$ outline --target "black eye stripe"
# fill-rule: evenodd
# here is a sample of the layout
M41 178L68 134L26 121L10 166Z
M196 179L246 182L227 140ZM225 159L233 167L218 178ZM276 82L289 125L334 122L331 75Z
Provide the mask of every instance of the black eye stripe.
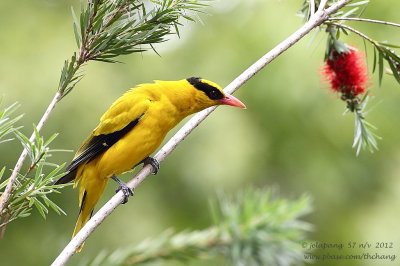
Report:
M210 99L214 100L218 100L224 98L224 94L219 90L215 87L207 83L202 82L201 79L202 78L196 77L192 77L187 79L187 81L197 89L204 92Z

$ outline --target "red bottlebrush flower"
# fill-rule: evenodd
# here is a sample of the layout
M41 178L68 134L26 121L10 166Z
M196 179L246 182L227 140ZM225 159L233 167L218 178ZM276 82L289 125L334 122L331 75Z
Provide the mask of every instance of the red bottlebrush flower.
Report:
M366 90L366 84L368 80L368 74L366 66L363 59L363 54L353 47L348 47L347 51L340 53L333 49L331 51L329 58L325 62L322 73L327 79L331 85L331 89L342 94L342 98L345 100L353 99L357 96L364 93Z

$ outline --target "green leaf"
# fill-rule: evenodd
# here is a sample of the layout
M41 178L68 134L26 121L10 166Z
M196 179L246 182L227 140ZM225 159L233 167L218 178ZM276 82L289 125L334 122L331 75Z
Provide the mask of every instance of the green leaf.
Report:
M387 61L389 65L390 69L391 68L393 75L398 83L400 84L400 79L399 68L398 70L399 65L394 62L390 57Z
M20 105L18 103L14 103L2 110L0 110L0 143L3 143L12 140L13 138L4 139L8 136L8 135L13 134L21 128L22 127L15 126L15 125L23 116L24 115L20 115L16 117L12 118L13 113L18 109ZM0 98L0 102L1 104L1 100Z
M56 204L45 196L43 197L42 198L46 205L52 209L59 215L64 214L62 215L66 215L66 213Z
M36 165L34 181L33 185L34 187L38 187L42 179L43 175L43 164L41 163L37 163Z
M42 204L38 199L34 198L33 197L33 201L34 205L43 218L46 219L46 214L47 216L48 211L45 205Z
M382 80L383 76L384 63L383 61L384 57L383 53L379 48L378 51L378 59L379 75L378 73L379 81L379 86L383 85L382 84Z
M21 205L20 208L18 208L12 216L16 218L12 219L15 220L17 218L25 218L31 215L31 208L26 208L25 206Z
M387 48L385 52L386 52L386 56L385 59L388 60L392 60L394 62L400 63L400 58L395 52L395 51L389 48Z
M58 134L59 133L53 133L55 134L51 135L43 145L46 147L48 147L55 138L57 138ZM63 151L65 151L64 149Z
M379 45L386 47L395 48L400 48L400 45L393 44L385 42L379 42L378 41Z
M73 25L75 38L77 45L78 49L81 45L82 41L82 34L80 25L81 25L78 20L76 16L75 12L72 6L71 7L71 11L73 19Z
M352 17L359 9L359 7L356 7L352 9L343 14L341 17L347 18L348 17ZM349 6L348 4L347 6Z
M16 133L16 137L17 137L24 148L25 149L28 151L28 154L32 163L34 160L34 146L31 142L28 137L27 137L23 134L21 132L17 131Z
M375 47L373 47L373 52L374 50L373 57L373 66L372 73L375 73L377 61L377 48Z
M377 128L370 123L365 120L366 113L365 109L369 99L369 96L366 94L361 101L356 107L354 112L355 116L355 131L354 135L353 146L356 150L357 157L362 149L368 149L371 153L378 149L377 139L382 139L378 136L374 132Z
M4 166L0 171L0 180L1 180L5 171L6 167ZM0 186L0 190L2 188L1 184Z
M352 3L346 4L347 7L358 6L360 6L365 5L369 3L369 0L363 0L365 1L360 1Z

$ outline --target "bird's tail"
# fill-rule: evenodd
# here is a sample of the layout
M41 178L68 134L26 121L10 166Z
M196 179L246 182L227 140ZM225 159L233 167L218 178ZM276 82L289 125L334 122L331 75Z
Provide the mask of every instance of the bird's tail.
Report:
M93 214L94 208L104 190L108 180L108 178L99 178L83 174L82 178L79 181L80 185L79 194L79 202L80 209L79 214L72 237L74 237L89 220ZM83 246L83 244L75 251L80 252Z

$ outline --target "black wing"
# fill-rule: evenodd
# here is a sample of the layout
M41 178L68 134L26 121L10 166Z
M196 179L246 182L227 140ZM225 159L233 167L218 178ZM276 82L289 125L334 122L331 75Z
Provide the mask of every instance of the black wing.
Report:
M81 165L89 162L98 157L98 156L106 151L119 140L135 127L138 123L141 117L134 120L120 130L109 134L103 134L93 137L85 146L82 152L76 157L73 160L66 168L67 173L65 175L55 182L55 184L62 184L67 183L75 179L76 173L77 168Z

